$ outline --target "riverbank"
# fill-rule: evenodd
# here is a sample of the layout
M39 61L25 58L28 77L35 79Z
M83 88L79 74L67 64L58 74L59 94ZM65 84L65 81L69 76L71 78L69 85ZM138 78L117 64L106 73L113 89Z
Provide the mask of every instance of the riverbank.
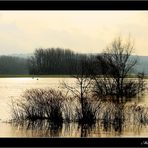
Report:
M28 75L0 75L0 78L26 78L24 77L29 78L71 78L75 75L57 75L59 74L55 75L57 74L53 75L32 75L26 74ZM135 75L128 75L127 78L137 78L137 76ZM147 75L143 77L145 78L143 79L148 79L148 75Z
M0 78L71 78L74 76L70 75L0 75Z

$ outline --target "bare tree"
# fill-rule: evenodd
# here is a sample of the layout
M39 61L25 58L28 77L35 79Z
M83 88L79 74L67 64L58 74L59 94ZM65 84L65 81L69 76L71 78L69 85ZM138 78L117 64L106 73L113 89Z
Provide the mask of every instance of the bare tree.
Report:
M118 38L113 41L111 45L111 46L106 48L103 53L97 56L95 65L100 69L102 74L101 76L96 74L95 70L92 70L92 74L93 78L95 81L95 92L100 98L107 99L107 100L111 99L117 103L117 104L121 102L123 103L126 99L124 98L128 98L136 96L139 93L144 90L144 89L144 85L141 83L144 83L143 78L138 80L142 80L140 81L129 79L127 79L128 75L131 74L132 71L134 67L137 63L137 56L136 58L132 56L131 55L134 50L134 46L130 39L124 43L121 39L119 36ZM139 89L139 87L143 87L143 88Z
M91 124L95 122L96 120L96 115L98 110L99 110L101 103L95 100L91 95L92 80L87 73L87 62L84 60L83 59L80 63L77 73L78 73L77 75L73 75L73 79L74 77L76 81L76 85L75 86L71 86L66 83L63 82L63 86L70 92L74 99L76 103L76 114L78 122L84 124L84 123L89 124Z

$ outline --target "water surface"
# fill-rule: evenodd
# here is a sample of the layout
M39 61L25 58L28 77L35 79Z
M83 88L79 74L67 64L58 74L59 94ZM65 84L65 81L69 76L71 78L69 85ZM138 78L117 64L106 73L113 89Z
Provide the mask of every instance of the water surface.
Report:
M148 137L148 126L138 127L129 126L129 127L124 130L125 131L121 133L115 132L112 131L114 130L106 131L105 131L103 127L99 125L96 124L95 127L89 128L83 127L79 127L77 123L72 123L68 125L63 123L62 127L52 127L48 128L48 126L38 127L32 127L27 125L23 126L18 126L8 123L9 119L11 119L11 100L14 99L14 100L20 98L20 97L26 89L37 88L47 88L62 89L60 84L64 81L70 85L74 85L75 84L74 79L70 78L0 78L0 131L0 137L134 137ZM148 105L148 95L145 95L143 99L144 100L139 103Z

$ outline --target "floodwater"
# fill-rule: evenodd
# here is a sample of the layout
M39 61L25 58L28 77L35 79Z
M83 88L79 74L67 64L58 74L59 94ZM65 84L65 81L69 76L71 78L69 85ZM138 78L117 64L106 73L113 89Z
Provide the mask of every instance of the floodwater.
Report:
M62 89L61 84L63 81L72 85L74 85L74 79L70 78L0 78L0 137L148 137L148 126L144 126L140 127L130 126L123 131L125 132L113 132L113 130L109 130L105 131L103 126L97 124L93 127L81 127L76 123L64 124L59 127L60 126L51 125L49 129L48 123L36 123L22 126L9 123L9 119L11 119L11 102L12 98L14 100L20 98L20 97L26 89L37 88L47 88ZM148 95L145 95L142 102L140 102L140 103L148 105Z

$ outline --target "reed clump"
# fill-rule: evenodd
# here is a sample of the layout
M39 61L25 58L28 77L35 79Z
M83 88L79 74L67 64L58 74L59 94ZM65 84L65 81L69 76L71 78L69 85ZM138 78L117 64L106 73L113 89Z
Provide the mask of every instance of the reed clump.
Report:
M83 98L83 102L78 101L74 98L70 97L59 91L52 89L29 89L24 92L21 99L14 101L12 101L12 117L14 122L24 126L25 123L29 123L28 125L32 127L33 122L33 127L37 128L37 126L44 127L41 123L47 123L46 127L52 127L54 124L54 127L62 128L63 123L77 122L80 127L86 127L90 129L98 123L102 125L105 131L114 130L112 131L121 132L128 127L132 125L137 126L148 125L148 108L142 105L130 103L116 103L111 100L106 101L99 99L96 97L91 95L87 95L87 97ZM53 133L55 128L50 128L53 129Z
M12 114L13 120L18 121L28 120L33 121L38 120L42 120L46 119L52 122L58 123L62 123L63 121L63 113L65 100L61 92L60 91L56 91L52 89L31 89L25 91L21 99L16 101L13 101L12 104L12 110L13 116Z

